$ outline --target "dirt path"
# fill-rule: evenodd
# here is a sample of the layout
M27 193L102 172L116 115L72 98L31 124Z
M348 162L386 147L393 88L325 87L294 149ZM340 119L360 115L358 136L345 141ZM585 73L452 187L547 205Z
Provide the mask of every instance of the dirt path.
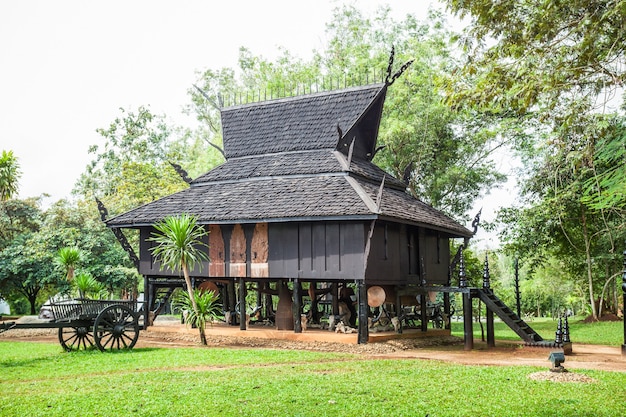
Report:
M209 346L216 347L288 349L298 349L352 353L374 359L416 359L444 361L468 365L507 366L525 365L549 368L551 364L548 359L551 349L527 347L510 341L497 341L496 348L488 349L484 343L475 343L475 350L464 352L462 340L453 336L441 338L407 339L362 345L322 342L309 342L254 338L248 337L209 337ZM608 371L626 372L626 356L622 356L620 347L574 344L572 354L566 356L564 367L571 370L580 369L594 369ZM199 347L197 334L189 334L142 331L135 347ZM51 343L58 344L56 329L41 329L25 330L21 329L8 331L0 334L0 340Z

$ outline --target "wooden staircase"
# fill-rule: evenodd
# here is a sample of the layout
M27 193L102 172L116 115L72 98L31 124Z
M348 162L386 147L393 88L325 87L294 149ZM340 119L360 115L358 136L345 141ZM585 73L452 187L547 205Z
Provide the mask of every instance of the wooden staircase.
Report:
M480 288L472 288L472 297L476 297L481 299L489 309L493 312L527 343L534 344L534 343L543 341L543 338L537 333L514 312L499 299L490 289Z

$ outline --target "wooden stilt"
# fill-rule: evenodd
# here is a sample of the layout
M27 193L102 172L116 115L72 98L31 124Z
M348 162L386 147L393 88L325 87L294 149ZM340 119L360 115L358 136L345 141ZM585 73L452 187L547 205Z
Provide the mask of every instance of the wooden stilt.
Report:
M240 284L239 293L240 295L239 300L240 326L240 330L246 330L246 286L244 278L240 278Z
M463 310L464 332L464 350L473 350L473 334L472 311L472 301L471 297L469 293L463 293Z
M302 301L301 292L301 288L300 283L298 278L295 278L293 282L293 304L294 326L294 333L302 333L301 314L302 309L301 306Z
M358 300L358 344L367 344L369 336L368 323L368 311L369 309L367 301L367 291L366 286L364 280L360 280L357 282Z

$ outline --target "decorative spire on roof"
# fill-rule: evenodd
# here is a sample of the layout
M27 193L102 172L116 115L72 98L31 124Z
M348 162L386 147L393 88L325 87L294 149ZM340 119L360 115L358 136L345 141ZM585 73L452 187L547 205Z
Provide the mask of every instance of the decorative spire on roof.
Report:
M395 51L395 47L392 45L391 53L390 54L389 61L387 69L387 75L385 79L385 84L388 86L392 85L398 77L402 75L414 61L414 59L408 61L404 63L398 71L392 75L391 73L394 61Z

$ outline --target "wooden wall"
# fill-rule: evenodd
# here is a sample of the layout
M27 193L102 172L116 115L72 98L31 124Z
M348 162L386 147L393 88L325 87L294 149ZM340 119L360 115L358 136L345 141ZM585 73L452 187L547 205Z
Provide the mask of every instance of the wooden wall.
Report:
M210 263L204 262L201 269L197 267L190 275L201 277L236 277L285 279L296 278L308 280L350 280L365 279L368 285L391 285L420 284L424 277L427 284L446 284L450 258L448 238L435 231L397 223L376 221L366 272L363 254L370 222L344 222L330 221L323 222L263 223L238 225L210 225L206 227L210 232L205 243L209 244ZM155 244L147 240L151 232L151 228L142 228L140 234L140 274L154 276L179 276L178 271L160 270L160 265L154 261L149 249Z
M365 243L364 223L358 222L303 222L301 223L273 223L269 225L269 269L272 277L330 280L357 279L363 279L364 273L363 250Z
M450 261L449 256L448 238L435 231L403 224L380 221L376 223L372 239L366 274L366 283L382 285L387 284L401 285L408 284L420 284L424 277L426 284L443 284L447 283L448 266Z

